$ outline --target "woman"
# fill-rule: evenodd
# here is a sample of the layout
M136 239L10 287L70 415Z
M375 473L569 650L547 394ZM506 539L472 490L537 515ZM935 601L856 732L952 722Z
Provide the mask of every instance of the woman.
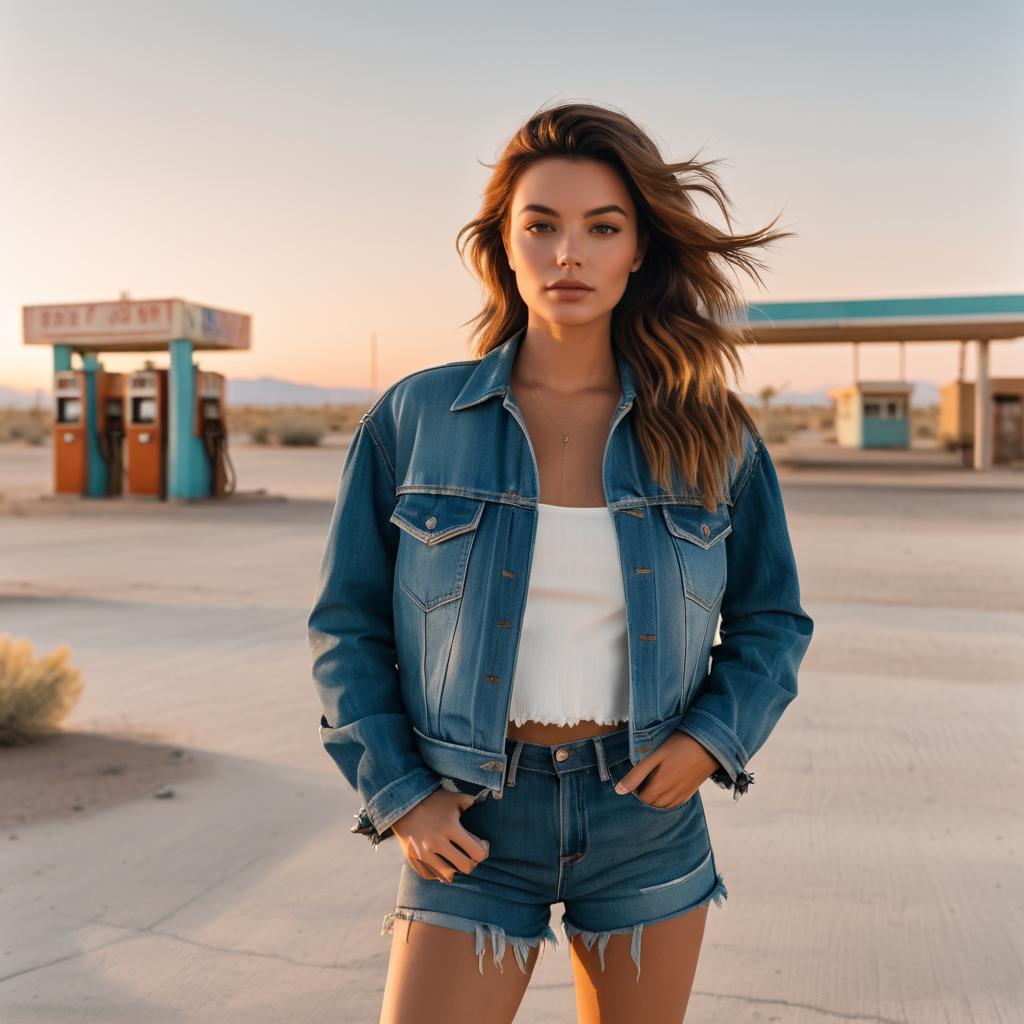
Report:
M745 328L728 320L744 307L719 261L757 273L748 250L789 233L724 234L697 215L691 194L709 193L727 216L725 194L705 163L665 163L647 134L620 111L571 103L536 113L513 137L493 170L479 217L464 228L474 268L489 292L477 328L479 358L419 370L393 384L361 419L346 457L308 629L325 746L364 801L354 828L377 844L394 835L404 856L397 905L383 927L394 930L381 1021L489 1024L513 1020L543 941L558 942L549 924L551 903L562 902L581 1022L681 1022L692 987L709 904L728 896L711 848L699 787L709 778L738 797L754 780L746 765L797 693L797 671L813 631L802 605L776 470L748 411L726 384L726 363L736 376ZM520 970L502 970L508 946Z

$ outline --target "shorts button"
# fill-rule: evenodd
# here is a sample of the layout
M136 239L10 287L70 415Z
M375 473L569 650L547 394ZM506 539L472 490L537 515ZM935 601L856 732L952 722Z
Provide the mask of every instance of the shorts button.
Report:
M559 762L564 762L569 759L570 753L567 749L563 748L557 750L555 754L555 759Z

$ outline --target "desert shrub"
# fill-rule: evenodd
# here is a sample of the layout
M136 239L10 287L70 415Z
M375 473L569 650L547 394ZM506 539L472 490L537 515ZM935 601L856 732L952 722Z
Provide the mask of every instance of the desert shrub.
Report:
M327 424L321 415L310 413L288 413L276 417L272 423L271 430L281 444L291 446L316 446L327 432Z
M264 423L253 426L249 431L250 442L257 445L267 445L271 443L272 439L272 434L270 426Z
M14 411L3 416L0 422L0 442L22 441L35 446L44 444L52 433L52 422L49 418L49 414L38 411Z
M23 745L57 731L61 722L78 701L83 689L80 671L67 663L70 651L67 645L60 645L39 659L35 657L31 642L26 637L16 640L8 633L0 636L0 745Z

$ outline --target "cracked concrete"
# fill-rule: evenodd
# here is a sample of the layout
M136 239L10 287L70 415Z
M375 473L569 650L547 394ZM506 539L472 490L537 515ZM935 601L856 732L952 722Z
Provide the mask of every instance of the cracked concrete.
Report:
M358 802L321 749L303 625L343 452L304 452L295 500L224 506L137 507L106 516L101 503L0 516L0 618L3 630L30 637L39 652L66 641L85 676L86 693L67 724L88 731L151 730L203 760L203 771L178 782L174 800L137 798L86 813L13 826L0 833L0 1019L5 1024L248 1024L333 1021L376 1022L388 953L379 922L393 907L401 856L393 843L376 850L347 832ZM740 802L709 784L704 803L730 900L711 910L690 1008L692 1021L882 1024L1010 1024L1024 998L1020 979L1022 880L1021 728L1024 675L1024 477L1003 475L997 487L931 487L931 479L874 471L860 460L854 487L835 470L781 470L806 605L817 625L801 678L801 694L754 763L759 784ZM573 1022L573 992L564 942L541 959L517 1020L545 1024ZM272 483L281 461L259 467L260 451L243 449L236 461ZM33 471L47 481L49 451Z

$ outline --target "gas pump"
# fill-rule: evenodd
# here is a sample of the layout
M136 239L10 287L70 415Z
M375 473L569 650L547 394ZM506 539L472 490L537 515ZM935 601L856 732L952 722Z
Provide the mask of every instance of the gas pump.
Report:
M156 495L166 500L166 480L168 371L147 363L145 367L128 375L125 393L125 401L128 417L126 429L128 460L127 493L138 495Z
M121 494L123 424L122 375L97 369L57 371L55 375L54 453L55 493L102 496Z
M54 414L54 493L75 494L86 494L87 483L86 400L85 375L83 371L61 370L55 373L54 390L55 407Z
M107 480L106 495L117 496L122 495L125 470L124 463L124 441L125 435L124 412L124 375L120 373L104 372L97 374L97 438L100 454L107 466Z
M210 493L212 497L222 497L235 492L237 478L227 449L227 431L224 419L224 375L214 372L197 370L195 377L196 408L195 433L202 441L210 467L211 488Z

